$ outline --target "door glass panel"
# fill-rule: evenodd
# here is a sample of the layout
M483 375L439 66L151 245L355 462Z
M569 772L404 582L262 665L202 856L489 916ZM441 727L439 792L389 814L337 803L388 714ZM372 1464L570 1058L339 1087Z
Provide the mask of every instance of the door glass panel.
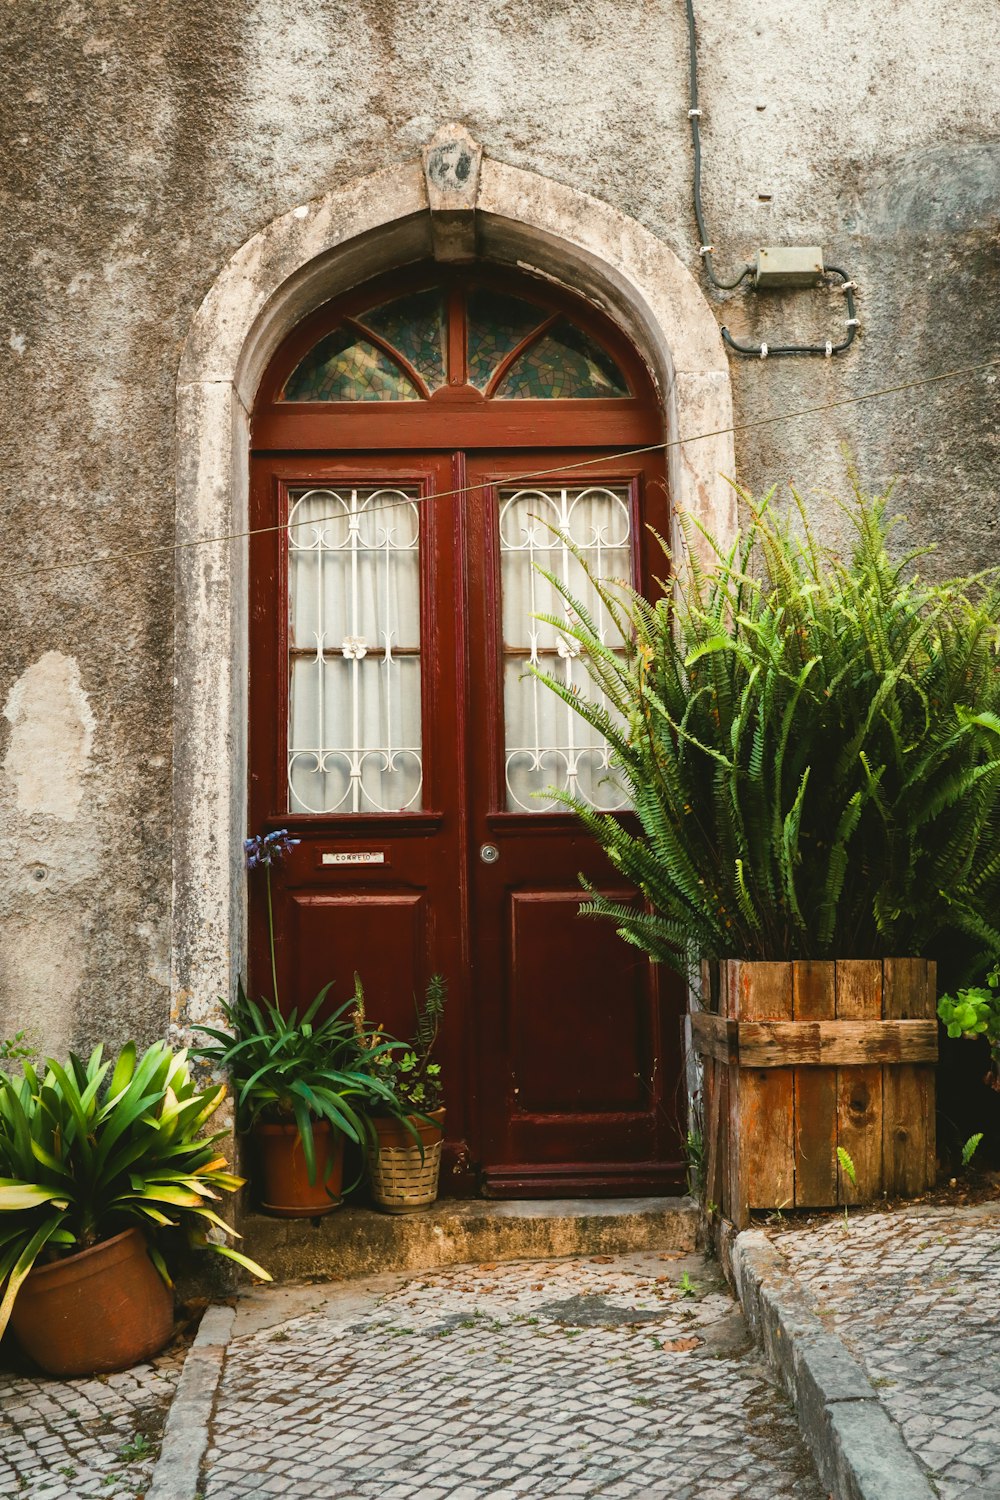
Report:
M349 328L331 333L319 341L299 363L286 382L279 399L285 402L367 401L420 400L421 394L414 383L385 352Z
M539 613L568 618L566 601L538 568L554 575L586 606L606 645L623 653L622 638L569 544L575 546L598 579L633 581L629 493L627 487L593 487L503 490L500 497L500 530L503 632L505 743L505 776L508 811L544 812L561 806L544 792L553 787L572 793L604 811L628 807L628 797L618 784L606 741L553 691L528 673L532 665L599 702L603 698L581 661L575 639L535 617Z
M563 317L516 359L497 387L495 395L498 399L559 399L624 398L630 395L625 377L609 354L582 330Z
M289 518L289 694L288 761L289 812L322 814L414 811L421 807L422 777L420 612L419 505L416 490L380 488L318 487L292 491Z

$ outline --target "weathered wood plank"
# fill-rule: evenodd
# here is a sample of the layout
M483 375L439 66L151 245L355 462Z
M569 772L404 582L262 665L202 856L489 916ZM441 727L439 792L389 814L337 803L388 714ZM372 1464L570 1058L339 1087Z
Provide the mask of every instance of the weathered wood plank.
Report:
M794 1204L795 1133L794 1128L794 1079L791 1069L753 1069L742 1066L732 1069L731 1078L737 1080L736 1110L730 1097L731 1141L734 1130L738 1131L740 1155L733 1208L745 1218L746 1207L780 1207ZM790 963L739 963L730 961L730 970L737 970L731 989L733 1018L742 1021L793 1019L792 967Z
M837 1073L834 1067L796 1068L794 1078L795 1128L795 1206L824 1206L837 1201ZM843 1024L835 1021L836 1009L835 965L831 962L795 962L793 966L793 1026L800 1027L804 1023L832 1026ZM739 1040L741 1055L745 1046L742 1034ZM769 1023L780 1028L786 1028L789 1023Z
M699 1027L712 1003L713 984L717 982L717 966L703 959L700 967L701 987L700 1002L704 1009L700 1012L692 1012L690 1017L692 1045L701 1056L702 1074L702 1118L705 1179L702 1188L705 1204L723 1204L723 1175L726 1159L726 1150L722 1135L721 1106L721 1082L724 1071L699 1043Z
M881 1193L883 1145L882 1139L883 1095L882 1067L871 1066L848 1066L838 1069L838 1145L846 1150L854 1164L857 1187L852 1184L846 1171L838 1170L838 1202L848 1203L869 1201ZM882 963L878 960L845 960L836 962L836 1007L838 1019L846 1021L878 1020L882 1015Z
M825 1067L934 1061L937 1055L937 1023L906 1019L891 1021L844 1021L741 1022L735 1034L719 1028L711 1036L712 1056L725 1057L727 1047L743 1067Z
M789 1021L736 1022L727 1018L693 1011L690 1018L694 1045L699 1053L725 1063L738 1061L743 1067L764 1068L791 1067L827 1067L904 1062L930 1062L937 1058L937 1022L907 1019L886 1021ZM833 968L831 964L830 993L834 994Z
M725 1196L726 1144L726 1106L728 1075L725 1066L706 1056L704 1061L703 1117L705 1124L705 1180L703 1186L704 1201L708 1212L712 1211L709 1204L723 1209Z
M727 1064L737 1060L738 1024L725 1017L699 1012L692 1012L690 1018L693 1045L701 1055Z
M725 1119L722 1127L726 1148L726 1166L724 1182L726 1216L739 1228L745 1227L748 1217L745 1197L741 1199L741 1177L746 1151L741 1129L740 1112L741 1085L738 1067L733 1065L724 1070L724 1091L722 1096L725 1106ZM727 960L719 964L719 998L720 1012L728 1018L735 1018L738 1008L739 963Z
M929 1068L927 1072L929 1097L928 1108L928 1127L926 1133L925 1179L929 1189L936 1183L938 1172L938 1162L936 1144L936 1068ZM929 1007L928 1015L934 1019L936 1025L938 996L937 985L937 962L932 960L927 962L927 1003ZM935 1064L939 1054L935 1053Z
M907 1065L883 1069L883 1190L890 1195L912 1196L926 1190L934 1178L934 1071L928 1066ZM927 961L920 959L886 959L884 963L883 1012L887 1018L926 1018L934 1015L935 1005L934 984ZM924 1024L934 1026L936 1040L936 1024L927 1019Z

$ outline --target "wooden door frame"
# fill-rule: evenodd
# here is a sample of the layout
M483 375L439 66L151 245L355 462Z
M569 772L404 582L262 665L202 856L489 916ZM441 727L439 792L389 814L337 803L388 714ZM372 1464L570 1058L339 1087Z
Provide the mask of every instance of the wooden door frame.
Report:
M193 1023L220 1024L219 995L233 995L246 953L246 882L242 846L246 825L247 510L249 482L249 413L261 374L281 341L309 312L368 275L422 258L431 248L430 216L423 171L416 159L349 182L265 224L222 265L191 323L177 374L176 548L172 792L171 1034L186 1041ZM557 284L580 288L610 313L637 345L653 372L670 435L716 435L676 446L667 453L673 501L727 543L737 525L735 496L725 479L735 473L731 381L714 311L695 280L666 244L628 215L570 186L487 158L482 163L476 198L479 258L501 265L526 265Z

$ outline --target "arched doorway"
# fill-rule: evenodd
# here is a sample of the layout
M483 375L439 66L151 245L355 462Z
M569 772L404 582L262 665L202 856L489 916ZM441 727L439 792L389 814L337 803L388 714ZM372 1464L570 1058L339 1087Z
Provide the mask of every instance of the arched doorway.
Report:
M603 925L578 920L579 872L626 900L631 896L546 788L556 784L611 812L623 806L602 746L587 739L573 711L524 670L534 664L570 687L586 683L570 639L533 616L565 609L537 562L582 594L589 588L577 552L603 576L627 577L649 590L664 561L645 526L670 533L663 454L613 455L662 440L662 413L648 369L614 323L577 298L530 276L429 266L372 281L304 320L276 351L259 387L252 423L250 598L250 827L291 826L300 838L276 889L281 994L304 1001L330 980L343 998L360 970L373 1016L404 1033L412 1020L412 997L435 969L446 974L451 994L444 1046L452 1182L500 1194L652 1191L679 1181L675 1100L679 1069L677 990ZM261 920L251 924L251 977L267 973Z

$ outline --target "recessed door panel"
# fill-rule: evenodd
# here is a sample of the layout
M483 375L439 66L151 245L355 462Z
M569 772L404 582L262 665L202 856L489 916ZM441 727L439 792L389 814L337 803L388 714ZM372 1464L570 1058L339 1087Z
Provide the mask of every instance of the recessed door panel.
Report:
M361 972L369 1017L395 1031L413 1029L413 996L422 984L427 942L426 896L422 893L363 892L357 890L339 895L294 893L290 902L291 971L292 994L309 998L332 981L328 1003L337 1009L353 995L355 971Z
M649 1054L648 988L641 954L629 959L610 924L579 918L580 891L519 890L511 893L508 918L510 935L506 992L509 997L508 1031L513 1062L513 1109L515 1116L577 1115L608 1116L648 1112L656 1060ZM630 891L608 892L627 901Z

